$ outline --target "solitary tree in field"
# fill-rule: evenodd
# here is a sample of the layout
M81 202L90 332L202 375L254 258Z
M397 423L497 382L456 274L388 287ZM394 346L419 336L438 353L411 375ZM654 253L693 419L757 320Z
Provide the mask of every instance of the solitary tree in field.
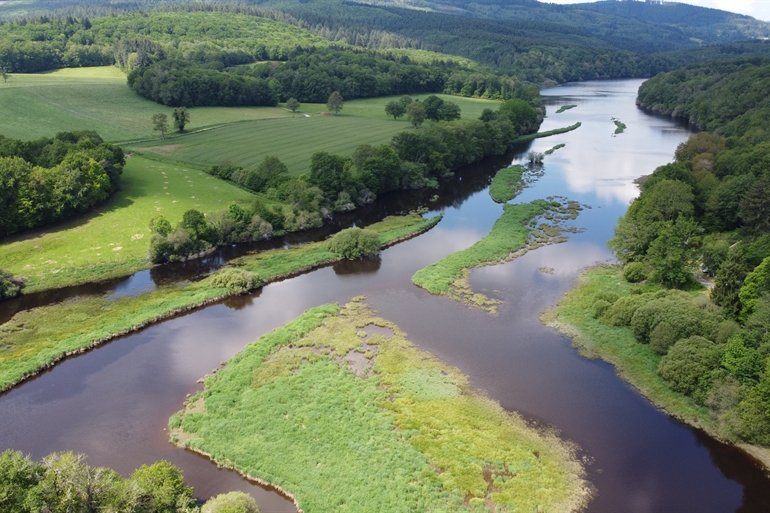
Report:
M386 115L393 116L394 120L404 115L406 111L406 107L401 103L397 101L391 101L385 105L385 109Z
M326 106L329 111L333 111L336 115L343 107L343 98L339 92L340 91L334 91L329 97Z
M426 110L424 106L419 102L414 102L407 105L406 112L407 118L412 125L417 128L425 121L426 117Z
M286 107L290 109L293 113L301 106L300 102L295 98L291 97L286 103Z
M3 79L4 83L6 83L8 78L10 77L5 67L0 67L0 75Z
M175 108L172 114L174 126L180 132L184 132L184 128L190 121L190 116L185 107L179 107Z
M161 133L162 139L165 139L165 134L168 130L168 119L166 114L159 113L152 116L153 128L154 131L158 131Z

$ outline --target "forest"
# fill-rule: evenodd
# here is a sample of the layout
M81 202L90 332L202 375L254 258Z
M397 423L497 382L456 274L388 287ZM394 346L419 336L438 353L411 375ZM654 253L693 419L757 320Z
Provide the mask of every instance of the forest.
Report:
M592 307L594 316L606 325L631 328L636 339L663 356L657 370L672 389L711 409L723 437L765 445L770 444L770 307L770 183L767 164L770 160L770 111L767 106L767 76L770 64L762 58L712 62L659 75L641 85L637 103L654 111L685 118L705 129L677 148L674 162L660 167L640 180L641 193L618 223L610 245L623 265L625 281L645 284L623 298L614 293L598 292ZM692 273L702 273L714 282L709 301L676 290L697 288Z

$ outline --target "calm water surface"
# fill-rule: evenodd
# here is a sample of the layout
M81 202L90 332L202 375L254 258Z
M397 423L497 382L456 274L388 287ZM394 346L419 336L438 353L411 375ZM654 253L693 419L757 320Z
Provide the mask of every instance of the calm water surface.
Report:
M515 201L562 195L589 205L573 224L585 231L571 236L568 243L541 248L507 264L473 271L472 286L504 300L496 317L468 309L446 298L433 297L410 283L413 272L482 238L503 210L489 198L486 188L501 160L465 169L441 186L437 202L428 202L435 191L390 195L344 222L362 224L421 204L445 213L444 221L428 233L384 251L378 260L340 264L268 286L258 293L219 304L164 322L75 358L0 397L0 449L15 448L39 458L58 449L88 453L90 464L110 466L127 475L140 464L166 459L179 466L200 497L237 489L253 493L264 513L294 512L294 506L274 492L255 486L197 456L170 446L165 429L168 417L180 408L186 395L200 389L195 381L241 350L250 341L299 315L307 308L364 294L382 316L398 324L415 343L462 370L502 405L543 424L557 427L565 437L577 443L590 463L588 473L598 492L588 511L600 513L757 512L770 510L770 481L749 457L665 416L618 377L608 363L580 358L568 340L540 324L537 314L551 306L573 285L580 269L613 258L605 246L615 223L638 192L632 180L671 160L675 148L691 133L670 121L645 114L633 105L639 80L582 83L544 91L550 112L541 131L583 122L577 131L535 141L519 151L543 151L561 142L567 145L546 158L545 175ZM137 293L170 276L144 274L115 284L100 293ZM625 133L614 137L613 116L628 125ZM579 106L558 115L553 112L567 102Z

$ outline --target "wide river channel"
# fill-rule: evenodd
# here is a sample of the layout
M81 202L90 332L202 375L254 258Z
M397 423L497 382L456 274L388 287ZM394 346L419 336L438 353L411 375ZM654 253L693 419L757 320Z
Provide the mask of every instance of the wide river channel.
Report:
M126 475L142 464L165 459L180 467L200 498L236 489L252 492L264 513L295 512L293 505L275 492L249 483L233 472L220 470L208 460L170 445L165 429L169 416L181 408L186 395L202 387L195 382L261 335L300 315L307 308L364 295L381 316L399 325L417 345L462 370L505 407L542 424L559 428L563 437L580 445L596 494L587 511L607 513L770 512L770 480L757 463L739 451L670 418L615 375L612 365L581 357L566 338L541 324L537 317L574 286L581 269L613 258L606 245L616 223L638 191L632 180L673 159L674 149L692 133L672 121L643 113L634 103L641 79L579 83L542 91L549 109L542 131L583 122L576 131L535 141L510 156L463 169L437 191L397 193L383 196L372 208L354 215L348 222L359 223L422 205L445 216L433 230L382 252L380 259L335 265L268 286L253 295L217 304L168 320L74 358L0 396L0 450L16 448L38 459L54 451L86 452L89 464L110 466ZM472 272L471 286L504 301L495 317L442 297L434 297L410 283L413 272L484 237L503 210L488 196L487 187L496 170L532 149L541 152L562 143L567 145L545 158L544 176L513 201L522 202L558 195L589 205L572 224L582 229L565 243L539 248L512 262ZM100 293L132 292L175 277L162 269L135 276ZM614 135L613 117L628 125L625 133ZM559 105L575 103L576 107L556 115Z

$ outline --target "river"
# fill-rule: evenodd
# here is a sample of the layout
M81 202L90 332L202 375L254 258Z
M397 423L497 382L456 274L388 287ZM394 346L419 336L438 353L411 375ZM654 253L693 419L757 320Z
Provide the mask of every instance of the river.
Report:
M381 316L399 325L414 343L460 369L502 405L540 423L560 429L563 437L577 443L588 464L588 478L598 490L587 511L599 513L761 512L770 505L770 481L754 459L668 417L616 376L612 365L579 356L568 339L539 323L538 316L573 286L580 269L613 258L606 246L615 222L638 192L632 180L671 160L676 146L687 139L691 132L669 120L649 115L634 107L635 96L641 79L579 83L543 91L549 112L541 131L583 122L578 130L531 142L507 160L497 159L464 169L441 185L436 202L429 201L436 191L395 193L380 199L375 206L345 219L347 224L358 224L422 204L445 214L443 221L426 234L383 251L379 260L338 264L270 285L250 296L236 298L168 320L66 361L0 397L0 450L14 447L38 459L53 451L69 450L86 453L90 464L110 466L127 475L140 465L166 459L180 467L199 497L235 490L252 492L264 513L292 512L294 506L275 492L258 487L196 455L170 446L165 428L169 416L181 408L186 395L201 388L195 381L241 350L250 341L299 315L305 309L329 302L345 302L362 293ZM510 263L473 271L470 281L474 289L504 300L496 317L464 306L444 297L434 297L410 283L412 273L452 252L468 247L487 233L502 211L485 190L497 168L531 149L542 151L561 143L567 144L545 159L545 175L513 201L521 202L558 194L591 206L572 223L584 231L570 235L568 242L537 249ZM155 280L168 280L170 271L157 271L112 284L98 293L117 294L152 287ZM624 134L614 135L613 117L628 125ZM577 108L554 114L562 104L577 104Z

